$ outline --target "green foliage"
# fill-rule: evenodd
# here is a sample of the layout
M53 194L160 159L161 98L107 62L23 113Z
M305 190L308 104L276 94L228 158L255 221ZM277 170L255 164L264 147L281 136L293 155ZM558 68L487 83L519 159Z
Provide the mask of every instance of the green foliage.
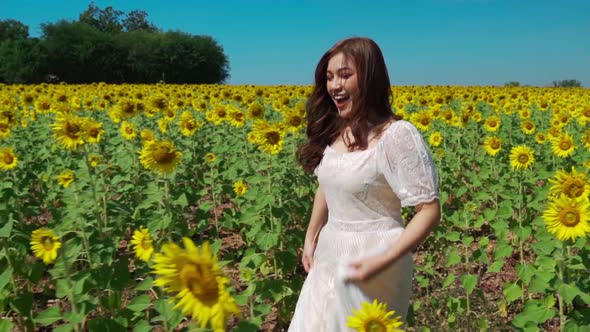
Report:
M229 63L222 47L210 36L193 35L178 31L162 32L146 19L148 15L145 11L134 10L126 14L111 7L99 8L91 3L87 9L79 15L79 19L74 21L60 20L56 22L42 24L42 35L40 39L28 37L28 27L20 22L13 20L0 20L0 82L13 83L38 83L46 81L64 81L70 83L106 82L111 83L155 83L163 81L170 83L223 83L229 76Z
M565 79L567 80L563 80L553 81L552 84L555 87L567 87L565 88L574 87L582 87L582 82L578 80L574 79Z

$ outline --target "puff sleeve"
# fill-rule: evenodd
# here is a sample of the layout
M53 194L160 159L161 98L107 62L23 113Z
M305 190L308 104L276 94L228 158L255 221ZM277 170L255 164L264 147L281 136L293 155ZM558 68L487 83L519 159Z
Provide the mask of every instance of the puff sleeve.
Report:
M431 202L439 198L438 185L438 175L430 153L427 148L421 135L415 126L406 120L398 120L385 130L378 146L377 165L395 194L399 198L402 207L409 206L415 206L421 203Z

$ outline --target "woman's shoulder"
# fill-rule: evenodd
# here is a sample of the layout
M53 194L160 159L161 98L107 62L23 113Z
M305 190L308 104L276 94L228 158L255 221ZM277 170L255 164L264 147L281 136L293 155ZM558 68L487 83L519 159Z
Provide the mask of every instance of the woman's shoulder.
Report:
M382 133L387 134L387 136L406 135L410 133L414 133L417 132L417 128L410 122L401 118L400 120L391 120L384 128Z

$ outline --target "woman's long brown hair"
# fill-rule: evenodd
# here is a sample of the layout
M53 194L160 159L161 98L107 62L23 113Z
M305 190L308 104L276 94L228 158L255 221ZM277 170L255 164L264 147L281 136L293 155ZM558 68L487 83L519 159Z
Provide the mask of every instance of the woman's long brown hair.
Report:
M324 149L336 139L345 127L349 126L355 140L351 143L345 135L345 142L349 150L366 149L368 145L368 135L370 130L374 129L376 136L380 135L385 125L393 118L401 119L393 115L391 107L392 99L391 86L383 55L378 45L370 38L355 37L339 41L323 55L316 67L315 74L315 85L313 91L306 104L307 124L307 141L298 150L297 159L307 173L313 171L321 161ZM351 112L347 118L341 118L327 88L327 69L329 60L338 53L342 53L345 59L350 59L354 62L358 78L358 95L354 96ZM371 129L369 123L376 127Z

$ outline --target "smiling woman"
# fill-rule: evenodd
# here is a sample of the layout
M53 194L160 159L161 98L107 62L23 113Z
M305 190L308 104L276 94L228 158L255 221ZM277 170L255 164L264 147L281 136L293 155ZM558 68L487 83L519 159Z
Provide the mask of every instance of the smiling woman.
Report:
M305 237L302 261L305 270L309 273L301 291L289 329L290 332L307 331L349 331L349 326L363 332L367 327L388 329L398 325L397 320L404 321L408 310L412 286L413 264L411 253L427 236L440 219L438 176L428 150L420 134L415 126L394 116L391 109L391 88L382 52L375 42L367 38L349 38L338 43L324 54L316 69L314 90L307 104L308 125L307 130L308 140L299 150L299 160L305 169L317 176L318 184L311 216ZM400 211L403 206L416 206L417 212L406 227ZM371 310L367 303L373 303L378 310ZM359 313L357 318L349 319L355 312Z

